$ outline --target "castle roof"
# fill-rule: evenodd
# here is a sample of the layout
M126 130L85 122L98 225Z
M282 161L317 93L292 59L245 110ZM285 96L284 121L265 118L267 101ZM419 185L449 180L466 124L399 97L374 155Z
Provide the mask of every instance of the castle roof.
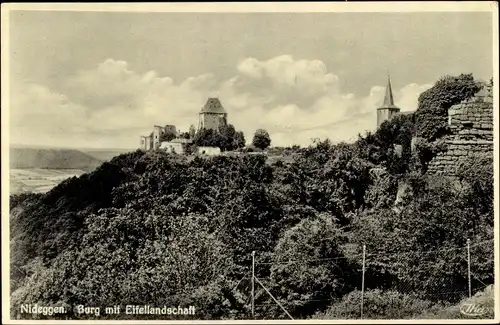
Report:
M207 102L205 104L202 108L201 113L212 113L223 114L227 114L220 101L218 98L208 98Z
M383 103L381 107L379 109L387 108L391 109L395 109L399 110L399 108L394 105L394 101L391 84L389 75L388 78L388 82L386 88L386 90Z

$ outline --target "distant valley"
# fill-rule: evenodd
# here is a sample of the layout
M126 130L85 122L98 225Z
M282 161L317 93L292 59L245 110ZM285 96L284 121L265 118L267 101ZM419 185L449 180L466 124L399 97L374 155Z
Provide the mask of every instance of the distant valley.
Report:
M44 193L48 191L64 180L74 176L79 176L85 173L83 170L73 169L49 169L31 168L29 169L10 169L10 194L16 194L28 192L40 193Z
M17 146L11 146L10 151L10 193L14 194L28 192L43 193L48 191L64 180L71 177L78 176L93 170L104 162L109 160L115 156L131 150L121 149L68 149L52 148Z

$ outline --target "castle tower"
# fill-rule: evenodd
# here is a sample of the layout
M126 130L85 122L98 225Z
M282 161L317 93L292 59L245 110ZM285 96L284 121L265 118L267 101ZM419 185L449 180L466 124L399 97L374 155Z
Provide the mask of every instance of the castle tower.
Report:
M205 104L202 108L201 112L199 114L199 122L198 129L212 129L217 130L221 126L227 124L227 113L223 107L219 99L217 98L209 98Z
M149 141L147 136L140 136L140 149L147 150L147 145L148 141Z
M160 146L160 140L163 133L164 128L162 126L154 125L152 137L153 145L153 149L158 149Z
M384 99L382 106L377 109L377 129L384 121L389 120L395 115L400 112L400 108L399 108L394 105L394 101L391 84L389 75L388 78L388 82Z

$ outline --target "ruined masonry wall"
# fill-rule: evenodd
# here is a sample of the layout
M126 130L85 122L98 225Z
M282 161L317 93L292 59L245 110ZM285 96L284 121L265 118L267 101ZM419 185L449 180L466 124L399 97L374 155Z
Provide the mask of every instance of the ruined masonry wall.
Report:
M461 161L481 154L493 155L493 146L492 141L482 140L456 140L454 141L447 141L447 150L438 154L429 164L427 173L438 174L454 174L455 169Z
M460 162L476 155L493 155L493 102L490 88L485 91L479 94L471 100L451 107L448 113L449 117L448 121L452 134L443 139L446 144L446 150L437 154L437 155L429 164L427 173L453 175L457 166Z
M485 102L474 102L470 103L465 103L454 106L449 110L449 125L453 134L449 139L458 140L477 140L475 139L493 140L493 108L491 103Z

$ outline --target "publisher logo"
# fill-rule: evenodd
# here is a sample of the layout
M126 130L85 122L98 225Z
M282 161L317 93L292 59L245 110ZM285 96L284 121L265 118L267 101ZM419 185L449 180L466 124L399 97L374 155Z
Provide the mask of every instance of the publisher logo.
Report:
M460 312L465 315L470 317L481 316L487 313L489 308L478 304L467 303L460 306Z

